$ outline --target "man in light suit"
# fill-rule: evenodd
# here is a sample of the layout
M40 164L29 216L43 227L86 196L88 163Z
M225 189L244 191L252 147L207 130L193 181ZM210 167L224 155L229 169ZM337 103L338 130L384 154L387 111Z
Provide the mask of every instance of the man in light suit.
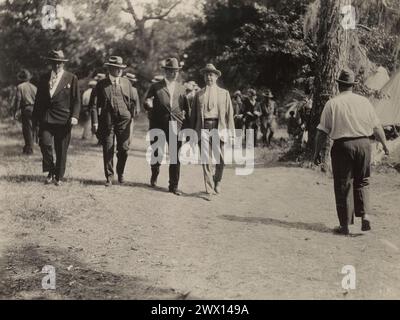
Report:
M32 115L35 123L39 123L39 142L43 158L43 172L49 172L46 180L46 184L54 183L58 186L60 186L65 172L66 166L67 151L69 146L71 135L71 128L78 123L81 105L77 76L65 70L64 69L64 63L69 60L66 59L62 50L52 50L46 58L51 65L52 71L42 76L39 82L38 88ZM53 139L56 156L56 160L55 165L53 158Z
M139 99L137 91L131 84L129 80L122 76L122 70L127 67L123 62L122 58L118 56L111 56L105 64L108 69L108 74L106 78L98 82L95 88L96 104L96 108L92 110L93 130L97 132L97 136L103 147L103 151L104 171L106 179L105 187L112 187L114 174L113 163L115 144L115 139L117 143L117 162L116 169L118 177L118 181L121 185L125 182L124 177L124 172L126 161L127 161L131 135L131 125L133 118L139 107Z
M189 106L184 86L177 81L178 76L181 68L177 58L170 58L165 61L163 68L165 72L165 77L163 80L153 83L146 95L144 107L149 113L149 117L150 129L159 129L163 131L166 139L166 143L171 147L171 141L169 140L170 122L176 122L177 130L177 135L181 129L184 129L189 112ZM170 163L169 168L169 192L179 196L182 193L178 190L178 186L180 174L180 164L178 156L181 145L181 141L177 141L176 154L171 154L171 150L175 149L170 147L170 159L175 159L177 163ZM162 152L163 148L155 148L156 139L150 142L153 148L151 170L151 176L150 183L152 187L156 186L161 163L154 159L162 156L158 152Z
M200 71L204 78L207 87L202 89L196 94L191 115L191 127L196 130L198 137L202 140L209 141L208 154L206 155L207 159L207 163L203 163L203 169L204 179L207 196L207 200L211 200L212 195L221 193L221 188L220 184L222 179L224 164L223 150L225 142L228 142L227 139L233 139L235 126L234 123L234 112L229 92L221 88L217 84L217 79L221 76L221 72L212 64L208 64ZM216 164L214 175L211 160L213 153L215 158L219 158L219 163ZM220 142L218 146L220 150L214 150L212 140L217 138ZM210 136L209 132L214 129L218 130L218 136Z

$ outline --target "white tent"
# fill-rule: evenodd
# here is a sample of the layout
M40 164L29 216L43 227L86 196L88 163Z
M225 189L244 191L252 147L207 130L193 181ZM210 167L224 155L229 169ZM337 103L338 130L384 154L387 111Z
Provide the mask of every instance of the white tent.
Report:
M398 124L400 124L400 71L395 74L385 86L381 90L384 95L388 95L390 98L376 99L372 99L371 103L372 102L376 109L377 114L383 126Z
M380 66L375 73L370 76L365 82L365 85L369 88L375 90L380 90L385 86L383 85L387 84L390 79L388 72L384 67Z

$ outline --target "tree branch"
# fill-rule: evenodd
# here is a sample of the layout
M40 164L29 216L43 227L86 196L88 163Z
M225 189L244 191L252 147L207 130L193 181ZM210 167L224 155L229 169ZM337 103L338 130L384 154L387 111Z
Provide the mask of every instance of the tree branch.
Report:
M127 8L127 9L122 8L122 12L123 11L127 13L131 14L135 22L138 23L138 21L140 21L130 0L126 0Z
M169 8L163 13L158 14L160 15L144 15L142 19L143 20L145 21L150 20L161 20L168 16L175 7L179 5L182 1L183 0L178 0L172 4L170 8ZM128 1L130 0L126 0Z
M400 14L400 10L398 9L393 8L388 5L386 0L382 0L382 4L383 4L385 8L394 13L399 14Z

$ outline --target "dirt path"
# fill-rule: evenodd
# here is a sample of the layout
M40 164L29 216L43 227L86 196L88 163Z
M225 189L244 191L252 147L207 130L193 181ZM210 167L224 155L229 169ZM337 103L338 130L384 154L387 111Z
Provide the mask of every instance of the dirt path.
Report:
M395 169L381 169L372 178L373 232L361 234L359 220L353 230L354 236L346 238L333 235L330 231L337 223L334 207L332 179L312 170L288 166L274 162L257 168L251 176L236 176L232 168L225 169L222 195L212 202L203 201L202 194L204 188L200 166L182 166L180 186L185 195L177 197L167 192L168 168L162 167L158 191L148 187L149 169L145 159L145 121L136 127L126 173L127 185L104 188L101 151L94 141L87 142L79 140L80 129L75 130L69 153L66 183L61 187L43 185L39 148L32 158L21 157L20 127L0 123L0 189L1 193L0 280L0 298L145 298L187 298L250 299L275 299L372 298L400 298L400 223L399 208L400 176ZM46 263L56 267L57 290L41 290L42 268ZM356 268L357 290L346 291L340 286L343 276L340 272L344 265L352 265ZM276 155L267 153L264 158Z

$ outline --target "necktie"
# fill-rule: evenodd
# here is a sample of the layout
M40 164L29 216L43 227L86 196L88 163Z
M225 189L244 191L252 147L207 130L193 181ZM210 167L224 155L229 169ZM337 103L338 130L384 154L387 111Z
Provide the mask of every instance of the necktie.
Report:
M50 84L50 89L54 89L53 88L57 79L57 74L53 72L52 74L51 72L51 78L50 82L49 86Z

